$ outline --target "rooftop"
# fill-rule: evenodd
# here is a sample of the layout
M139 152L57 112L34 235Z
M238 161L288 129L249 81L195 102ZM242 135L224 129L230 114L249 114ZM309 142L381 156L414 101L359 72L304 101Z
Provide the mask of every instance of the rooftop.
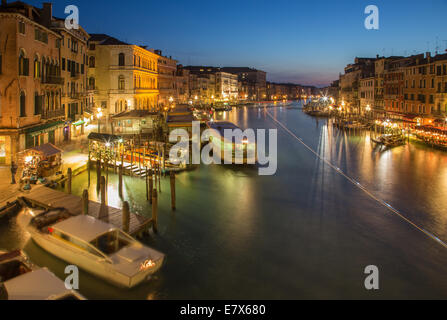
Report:
M90 36L89 41L98 42L99 42L100 45L129 45L129 44L118 39L113 37L106 34L90 34Z

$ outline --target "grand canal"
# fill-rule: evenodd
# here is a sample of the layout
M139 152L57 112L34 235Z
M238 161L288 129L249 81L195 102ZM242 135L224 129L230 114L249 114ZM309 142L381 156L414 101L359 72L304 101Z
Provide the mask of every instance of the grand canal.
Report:
M221 119L233 121L242 128L278 129L278 170L274 176L259 176L256 167L205 166L177 175L177 212L171 213L169 206L169 178L162 181L159 205L159 234L143 241L168 255L166 264L153 280L132 290L119 290L83 272L80 278L80 292L89 298L154 299L243 299L364 298L447 298L447 248L422 231L428 232L447 242L447 153L412 144L386 151L376 149L370 141L368 132L352 133L338 130L327 124L327 120L316 120L295 109L277 106L268 108L247 107L216 115ZM63 279L66 264L37 247L17 224L16 219L0 225L0 248L10 249L22 246L36 264L48 267ZM133 211L150 216L150 209L145 197L145 181L125 176L125 199L130 202ZM364 287L364 267L375 264L380 270L380 291L367 291ZM108 203L113 206L122 206L117 194L117 176L109 173ZM73 192L79 195L87 186L87 173L74 178ZM324 162L301 143L297 137L328 161ZM89 192L92 199L98 198L93 182ZM352 183L346 175L359 183L367 192ZM295 137L284 130L273 118L283 124ZM402 216L392 212L384 203L396 209ZM339 173L333 166L338 167L346 176Z

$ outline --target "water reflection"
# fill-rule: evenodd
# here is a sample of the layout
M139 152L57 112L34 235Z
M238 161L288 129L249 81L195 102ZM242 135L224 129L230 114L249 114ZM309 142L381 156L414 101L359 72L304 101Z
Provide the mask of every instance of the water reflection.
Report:
M169 179L163 179L159 196L159 234L142 240L147 244L167 254L167 262L154 279L132 290L119 290L81 271L81 293L90 298L155 299L284 299L311 298L371 298L370 293L363 289L363 267L372 263L380 265L383 287L373 298L447 298L447 278L445 274L447 252L420 232L405 223L353 185L280 128L278 134L278 173L274 176L258 176L256 168L232 166L201 166L196 170L177 175L177 212L170 211ZM447 154L413 144L386 151L377 150L371 142L367 132L353 133L338 130L323 119L316 121L296 109L264 106L237 108L225 113L225 118L243 128L278 128L265 114L266 108L322 157L339 167L374 193L427 229L447 240L446 198L443 194L447 185ZM18 229L13 218L9 223L0 223L0 246L9 249L25 246L26 250L37 264L48 267L60 277L64 277L64 263L39 248ZM124 198L130 202L131 210L147 216L151 215L150 205L146 199L145 180L124 176ZM90 189L86 172L74 178L72 192L79 195L87 188L91 200L100 199L95 185L96 175L92 172ZM108 204L121 208L121 200L117 195L117 175L108 173Z

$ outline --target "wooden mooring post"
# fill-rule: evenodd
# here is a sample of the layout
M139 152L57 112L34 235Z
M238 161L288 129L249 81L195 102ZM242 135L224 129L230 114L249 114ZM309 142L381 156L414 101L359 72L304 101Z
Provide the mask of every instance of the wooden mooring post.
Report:
M108 215L108 207L106 201L106 183L105 178L106 177L102 176L100 178L100 189L101 203L99 217L100 218L104 217Z
M119 196L122 197L123 193L123 165L121 162L121 165L119 167L119 182L118 186L119 190Z
M161 167L159 162L158 169L158 186L160 194L162 192L161 189Z
M83 207L82 213L83 215L87 215L88 213L89 198L88 194L88 190L83 190L82 199L82 209Z
M126 233L128 233L130 228L130 214L129 205L127 201L125 201L123 202L122 213L122 219L123 231Z
M172 171L170 171L170 180L171 198L171 206L172 210L176 211L176 202L175 185L175 173Z
M67 173L67 190L68 194L71 194L72 192L72 169L70 168L68 168Z
M158 231L158 204L157 193L157 189L155 189L153 190L152 199L152 224L153 230L156 234Z
M153 186L153 170L151 169L149 169L148 180L149 178L149 200L152 205Z
M91 153L90 146L90 142L89 140L88 155L87 169L88 175L88 186L90 186L90 176L91 160Z
M100 155L96 162L96 170L97 180L96 185L97 183L97 188L98 190L100 186L101 172L101 162Z
M148 170L146 166L145 169L145 185L146 195L146 199L149 200L149 192L148 188L149 190L148 183Z

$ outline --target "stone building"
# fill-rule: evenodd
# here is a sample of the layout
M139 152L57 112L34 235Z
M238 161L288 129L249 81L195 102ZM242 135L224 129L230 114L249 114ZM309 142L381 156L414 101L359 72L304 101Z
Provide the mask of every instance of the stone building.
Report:
M93 108L93 113L100 109L105 117L123 112L129 110L147 110L154 111L158 110L158 62L159 56L153 52L142 47L126 43L110 36L103 34L92 34L89 40L88 51L88 86L89 92L92 92L94 97Z
M361 78L360 81L360 88L359 86L360 94L360 112L361 114L365 114L371 111L374 105L375 83L375 77L373 76L366 76L368 77Z
M177 61L171 58L172 57L163 56L161 50L156 50L153 52L159 56L157 61L158 65L158 90L159 88L158 105L161 107L168 106L177 101L176 92L176 87L175 87L177 67Z
M350 64L345 67L344 74L340 76L339 83L340 87L340 91L339 98L341 104L344 104L345 108L351 111L360 112L360 94L359 96L360 79L372 76L374 75L375 62L376 58L355 58L354 64Z
M266 72L246 67L223 67L221 71L238 75L239 87L239 99L244 100L249 100L256 101L263 100L267 98L266 91Z
M3 0L0 7L0 144L0 163L9 164L19 151L49 142L57 144L70 138L70 127L65 123L66 117L66 107L63 102L65 91L64 85L65 81L62 69L62 63L64 36L67 30L60 24L60 20L52 17L52 7L50 3L45 3L42 8L37 8L19 1L10 3ZM80 27L80 32L87 36Z
M435 110L436 78L436 69L435 60L428 52L425 58L423 54L415 56L413 56L410 62L404 69L404 87L403 91L404 99L404 104L401 111L407 113L416 114L422 117L426 117L432 114L432 110Z
M216 83L215 95L216 99L222 101L233 100L233 101L238 99L238 76L235 74L220 71L215 73Z
M190 99L190 74L189 70L185 69L184 69L182 65L178 65L177 68L175 80L175 84L176 96L177 102L181 104L187 104Z

